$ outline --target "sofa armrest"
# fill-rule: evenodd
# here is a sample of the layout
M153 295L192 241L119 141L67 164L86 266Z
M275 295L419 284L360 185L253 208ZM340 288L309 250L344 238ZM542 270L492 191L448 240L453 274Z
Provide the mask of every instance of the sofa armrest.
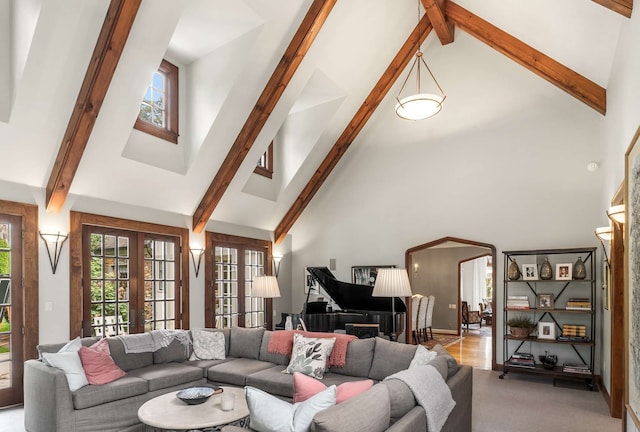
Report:
M24 407L25 429L29 432L37 432L74 431L73 423L74 411L72 396L65 374L61 370L46 365L38 360L27 360L24 365Z
M473 382L473 371L472 367L464 365L460 365L457 372L447 380L447 384L451 390L452 396L456 403L455 407L448 417L447 421L443 427L442 432L471 432L472 428L472 404Z

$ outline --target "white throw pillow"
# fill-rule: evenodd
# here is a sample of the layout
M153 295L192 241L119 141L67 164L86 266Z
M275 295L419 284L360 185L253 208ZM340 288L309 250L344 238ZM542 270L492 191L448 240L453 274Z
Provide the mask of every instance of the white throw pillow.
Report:
M251 387L244 387L250 414L250 424L252 429L258 432L308 432L315 414L334 405L336 400L336 386L333 385L302 402L292 404L277 398L261 390Z
M426 365L432 361L438 355L436 351L432 351L421 345L418 345L413 358L409 366L409 368L422 365Z
M296 333L294 336L294 340L291 358L288 367L283 372L291 374L295 372L299 372L318 379L322 379L325 371L327 361L331 354L336 338L308 338Z
M43 358L47 364L53 367L61 369L65 373L70 390L75 391L89 384L84 371L78 352L66 351L68 352L48 353L42 353Z
M202 360L225 359L226 355L225 350L225 337L223 332L215 331L216 332L197 329L193 329L193 351L190 357L190 360Z

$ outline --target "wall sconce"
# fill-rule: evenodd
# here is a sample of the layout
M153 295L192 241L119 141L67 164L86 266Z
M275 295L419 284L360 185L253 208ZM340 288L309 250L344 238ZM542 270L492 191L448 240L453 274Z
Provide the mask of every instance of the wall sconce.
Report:
M198 277L202 258L203 255L205 250L204 248L191 248L190 251L195 272L195 276Z
M275 255L272 257L273 263L274 272L276 279L278 276L280 267L280 263L283 257L279 255Z
M612 220L618 223L625 223L625 205L623 204L621 205L617 205L610 207L607 211L607 216Z
M600 241L603 248L606 263L609 265L609 261L606 249L604 242L606 241L609 242L612 238L612 230L611 226L602 227L596 228L595 233L596 236Z
M417 274L419 273L419 265L420 264L416 263L414 265L414 273Z
M58 262L60 257L62 248L64 243L68 239L68 234L61 234L60 232L54 233L44 233L39 230L39 234L45 245L51 266L53 274L55 274L57 269Z

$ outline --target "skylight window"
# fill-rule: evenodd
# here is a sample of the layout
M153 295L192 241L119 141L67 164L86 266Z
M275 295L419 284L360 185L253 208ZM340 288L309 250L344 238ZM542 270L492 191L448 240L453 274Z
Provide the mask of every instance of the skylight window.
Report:
M271 142L267 150L262 155L258 161L254 170L254 173L258 174L271 179L273 175L273 142Z
M146 91L142 102L141 102L139 115L134 127L143 132L148 133L164 140L177 144L178 132L178 68L174 65L165 60L163 60L158 71L154 73L151 83Z

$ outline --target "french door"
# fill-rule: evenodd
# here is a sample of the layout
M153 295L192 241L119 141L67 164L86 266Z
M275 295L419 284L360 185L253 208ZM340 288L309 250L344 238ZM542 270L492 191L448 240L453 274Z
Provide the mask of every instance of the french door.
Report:
M23 386L22 382L23 362L23 320L22 257L22 217L0 214L0 406L14 405L22 401Z
M83 334L103 337L133 333L142 333L157 329L173 329L182 328L181 317L181 308L182 288L180 274L180 237L85 225L83 229L83 267L90 270L84 272L83 281L84 298L83 311Z
M253 279L257 276L271 274L271 242L268 241L206 232L207 252L205 267L206 271L205 294L205 326L218 328L239 326L244 327L261 327L266 324L271 329L272 319L271 315L272 307L272 300L252 296Z

